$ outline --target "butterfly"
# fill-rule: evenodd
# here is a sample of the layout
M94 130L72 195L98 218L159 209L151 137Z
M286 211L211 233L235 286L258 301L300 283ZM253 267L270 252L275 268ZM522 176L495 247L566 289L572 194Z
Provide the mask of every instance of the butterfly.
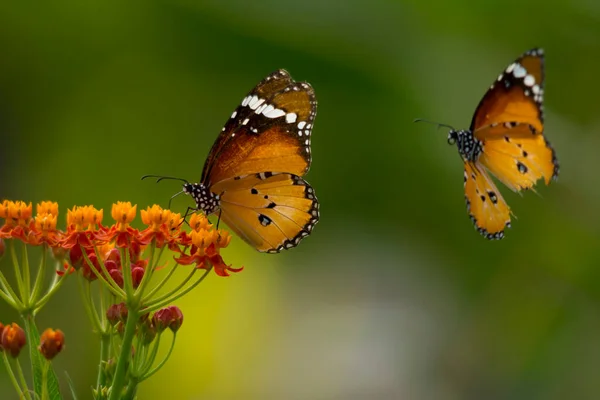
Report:
M513 191L532 190L538 179L543 179L547 185L559 175L559 166L555 151L543 133L544 58L543 49L536 48L525 53L508 66L491 86L477 106L469 130L456 130L449 126L448 143L457 146L459 154L464 164L464 186L467 211L478 232L488 239L503 239L504 229L511 226L511 210L492 180L488 172Z
M287 71L281 69L270 74L255 86L231 115L212 147L205 162L199 184L185 181L182 192L191 196L196 204L194 211L202 211L207 215L216 214L241 238L260 252L275 253L297 246L302 239L310 235L319 218L319 204L313 188L301 177L309 171L311 163L311 136L316 114L317 104L313 88L307 82L295 82Z

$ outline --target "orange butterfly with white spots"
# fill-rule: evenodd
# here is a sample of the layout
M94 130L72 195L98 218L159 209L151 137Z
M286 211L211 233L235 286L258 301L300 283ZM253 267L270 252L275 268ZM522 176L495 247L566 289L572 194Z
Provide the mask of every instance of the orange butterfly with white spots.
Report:
M559 166L554 150L545 136L543 130L544 60L543 49L531 49L508 66L492 85L479 104L473 117L469 130L450 130L448 137L449 144L456 144L460 155L464 163L464 185L467 210L477 230L488 239L503 239L504 229L511 226L510 209L488 174L488 171L509 188L516 192L532 189L538 179L543 179L547 185L559 175Z
M182 192L191 196L196 204L195 210L203 211L207 216L218 212L219 217L245 241L261 252L274 253L297 246L302 239L310 234L319 219L319 204L313 188L301 177L309 170L311 162L311 135L316 113L317 104L314 91L310 84L293 80L287 71L281 69L267 76L246 96L232 114L213 145L205 162L200 183L184 183Z

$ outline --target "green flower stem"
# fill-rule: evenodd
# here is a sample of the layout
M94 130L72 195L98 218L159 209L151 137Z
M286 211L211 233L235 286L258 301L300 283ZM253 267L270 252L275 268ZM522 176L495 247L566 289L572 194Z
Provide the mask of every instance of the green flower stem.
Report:
M124 400L131 400L135 399L136 394L139 381L138 382L135 378L131 378L127 387L127 390L125 394L122 398Z
M43 248L42 255L37 272L35 281L31 295L29 300L30 304L36 304L42 288L42 284L44 280L45 272L46 260L48 249L47 244L44 243Z
M133 300L133 293L134 293L132 277L132 269L129 256L129 252L128 248L119 248L120 255L122 272L124 284L124 292L125 290L127 300L129 301Z
M28 396L27 388L22 389L19 384L10 364L7 354L5 351L1 352L4 363L10 379L19 396L20 400L22 398L26 398L26 396Z
M152 289L147 295L143 297L142 304L145 304L166 284L173 274L179 265L176 261L173 266L168 273L161 281L161 282Z
M123 335L120 353L118 359L114 377L112 382L109 400L116 400L121 399L121 395L125 384L125 380L128 367L131 357L131 349L136 330L137 323L140 315L138 308L139 304L128 304L128 316Z
M34 305L33 310L34 315L42 308L63 284L68 274L66 273L58 278L56 275L51 286L47 293Z
M154 363L159 348L160 340L163 334L159 334L153 344L153 347L149 357L147 357L145 361L143 366L137 371L136 375L139 377L143 376L143 375L147 374L151 367Z
M15 359L15 363L18 376L20 381L23 388L23 395L24 395L26 399L31 400L31 397L24 374L19 361L17 360L19 359Z
M24 307L10 287L1 271L0 274L0 285L2 289L0 291L0 297L8 303L12 307L19 311Z
M147 350L148 346L142 344L139 339L136 347L136 351L135 356L131 370L131 374L132 376L136 375L142 375L140 374L135 373L140 370L141 366L144 364L144 360L146 359Z
M50 363L46 360L43 367L42 374L42 385L41 400L49 400L48 387L47 389L48 383L48 372L50 365Z
M33 306L30 300L31 288L31 279L29 262L28 257L28 251L27 247L23 242L22 246L22 255L21 257L23 273L23 281L25 289L25 295L28 297L23 298L23 302L29 307Z
M180 289L184 287L195 274L198 268L194 268L189 272L188 276L173 289L159 297L148 303L148 305L151 305L155 303L160 302L168 298L177 293Z
M150 312L157 310L173 302L179 298L186 294L193 289L204 280L212 269L212 265L210 268L206 270L204 274L195 282L179 293L162 301L150 304L142 310L143 313Z
M118 286L112 277L109 273L104 263L101 258L96 246L94 248L96 255L98 261L105 276L103 276L100 272L96 270L89 258L84 248L80 245L83 256L91 270L95 275L99 281L103 282L112 293L116 296L120 298L124 298L125 294L122 289Z
M27 296L25 292L25 289L21 273L21 269L19 265L18 259L16 254L14 240L10 240L10 251L14 269L15 271L15 280L17 281L17 285L20 295L20 299L24 304L25 308L28 306L26 302Z
M104 368L108 359L109 353L110 351L111 337L109 333L104 332L101 334L100 351L100 360L98 370L96 389L99 393L101 389L105 386L106 382L106 375L104 372Z
M156 241L154 238L150 246L150 252L148 266L145 271L143 278L135 292L134 296L138 299L142 298L144 290L148 284L151 280L154 271L156 267L154 263L154 259L156 247ZM164 247L159 252L158 259L159 261L162 254Z
M156 373L159 369L163 367L166 362L170 357L174 348L176 337L176 333L173 333L173 337L172 339L171 346L167 355L166 356L156 367L146 374L144 374L140 381L146 380Z
M89 288L90 282L88 281L79 274L79 278L78 281L83 304L86 312L95 330L100 333L102 332L102 327L99 320L98 316L95 312L92 305L92 301Z

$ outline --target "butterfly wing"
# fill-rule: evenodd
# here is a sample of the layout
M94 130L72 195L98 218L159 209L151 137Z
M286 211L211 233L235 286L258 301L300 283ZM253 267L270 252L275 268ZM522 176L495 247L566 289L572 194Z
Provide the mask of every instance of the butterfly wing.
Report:
M465 162L464 169L464 181L465 197L468 213L476 228L480 233L488 239L502 239L504 236L504 229L510 226L510 209L495 185L487 174L482 166L477 163Z
M308 83L295 82L285 70L278 70L265 78L245 97L227 122L212 148L206 161L202 176L202 183L214 193L220 195L221 217L225 223L243 239L259 251L273 253L294 247L305 237L309 235L319 218L319 205L312 187L300 177L309 170L311 162L311 134L316 112L316 101L314 91Z
M312 128L316 114L316 101L313 88L307 83L293 81L288 72L284 70L278 70L269 75L251 91L233 113L210 151L203 170L201 182L219 192L218 184L226 179L269 171L286 172L302 176L308 171L311 161L310 147Z
M483 153L479 161L493 174L508 187L515 191L532 188L538 179L543 178L547 184L558 176L559 168L554 150L543 134L544 59L542 49L535 49L529 51L510 64L488 91L477 108L472 121L471 130L476 138L483 142Z
M220 183L224 193L221 197L221 217L225 223L243 239L258 250L262 252L276 253L284 249L295 247L302 239L310 234L319 217L319 204L312 188L309 184L297 175L286 173L260 173L245 176L239 179L229 179Z

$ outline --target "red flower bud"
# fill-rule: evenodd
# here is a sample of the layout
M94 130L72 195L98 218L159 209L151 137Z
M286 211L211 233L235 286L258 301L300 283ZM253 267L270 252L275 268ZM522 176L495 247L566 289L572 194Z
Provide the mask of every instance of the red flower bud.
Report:
M132 270L132 278L133 288L137 288L141 282L145 272L144 268L140 267L134 267Z
M112 326L113 326L119 322L125 322L127 318L128 311L124 303L120 303L118 304L114 304L110 306L107 310L107 319Z
M121 271L119 271L115 269L114 269L109 272L110 274L110 275L119 287L123 287L123 277Z
M174 306L170 306L159 310L153 315L153 321L156 328L159 333L163 332L168 326L174 333L181 327L183 320L183 315L181 311L178 307Z
M12 324L5 326L2 332L1 342L3 350L9 353L12 357L17 358L21 350L26 344L25 332L16 323L12 323Z
M52 329L48 328L42 334L40 340L39 350L46 359L51 360L61 351L64 344L64 335L62 331L58 329L56 331Z

